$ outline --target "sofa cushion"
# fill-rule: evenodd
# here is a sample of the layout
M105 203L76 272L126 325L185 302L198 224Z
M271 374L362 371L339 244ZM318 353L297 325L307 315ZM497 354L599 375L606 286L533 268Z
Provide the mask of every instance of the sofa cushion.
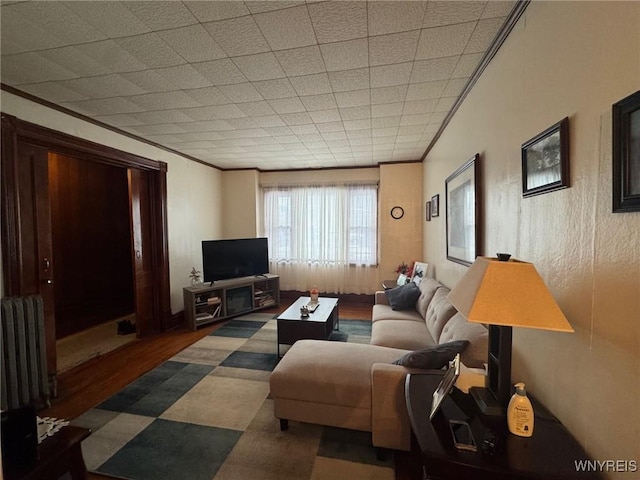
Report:
M395 319L391 320L384 320L373 323L370 344L408 350L417 350L429 347L437 344L428 331L424 322L418 322L410 320L404 320Z
M427 327L431 335L436 341L436 343L445 343L439 339L445 324L458 312L446 297L449 292L448 288L441 286L435 292L426 312L425 321Z
M416 305L416 309L422 318L426 318L426 313L428 306L432 299L437 289L442 286L439 282L432 278L426 278L421 281L419 285L420 295L417 300Z
M372 322L395 320L406 320L420 323L424 325L424 318L419 315L417 311L413 310L402 310L400 311L394 310L388 305L382 305L378 304L373 306L372 313Z
M399 365L409 368L428 369L440 369L448 365L458 353L462 353L469 344L467 340L461 340L437 345L424 349L410 352L404 355L393 363Z
M460 340L468 340L470 343L461 355L461 360L467 367L474 368L483 368L487 361L488 349L488 329L481 324L469 322L466 319L461 313L456 313L445 325L440 336L439 343L445 343Z
M420 291L418 287L414 282L410 282L410 283L387 290L385 292L389 302L393 310L402 310L415 309L416 301L420 295Z

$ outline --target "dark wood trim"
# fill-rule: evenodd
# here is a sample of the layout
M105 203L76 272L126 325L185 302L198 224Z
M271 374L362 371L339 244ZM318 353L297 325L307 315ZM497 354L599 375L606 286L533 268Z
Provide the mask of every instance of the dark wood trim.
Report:
M4 295L9 296L17 295L23 283L22 279L21 244L20 239L19 198L18 191L14 187L18 182L17 158L18 144L16 123L17 119L13 116L1 114L1 137L2 141L1 150L1 197L2 203L1 216L3 236L2 241L2 260L4 275Z
M447 114L443 122L425 151L420 160L423 161L434 146L449 123L475 84L505 41L508 36L530 3L530 0L517 0L517 1L510 13L505 22L468 81L463 90L451 109Z
M46 107L76 118L135 140L183 157L200 164L216 169L221 170L220 168L197 158L135 135L110 125L56 104L13 87L4 83L0 83L0 89L12 94L23 98Z

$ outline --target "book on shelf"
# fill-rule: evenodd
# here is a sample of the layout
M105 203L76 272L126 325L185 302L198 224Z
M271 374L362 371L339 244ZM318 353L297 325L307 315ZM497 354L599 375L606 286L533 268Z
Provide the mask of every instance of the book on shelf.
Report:
M212 305L219 304L221 301L219 297L215 296L214 297L210 297L207 299L207 303L208 305Z

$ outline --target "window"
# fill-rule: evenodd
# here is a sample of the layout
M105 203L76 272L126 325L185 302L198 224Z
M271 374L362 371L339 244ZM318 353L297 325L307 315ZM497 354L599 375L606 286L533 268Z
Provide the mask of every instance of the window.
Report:
M269 238L270 262L291 262L301 264L340 265L364 265L369 266L377 264L377 185L335 185L323 186L264 187L265 220L265 235Z

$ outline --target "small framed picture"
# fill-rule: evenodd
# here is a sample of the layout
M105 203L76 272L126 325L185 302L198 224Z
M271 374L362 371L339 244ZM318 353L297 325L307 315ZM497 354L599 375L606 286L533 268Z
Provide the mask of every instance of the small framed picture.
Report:
M614 104L612 108L613 123L613 213L640 211L640 90Z
M529 197L569 187L569 148L568 131L569 119L566 117L559 122L553 125L523 144L521 148L522 164L522 187L523 197Z
M427 201L426 203L425 212L426 221L428 222L431 221L431 201Z
M431 216L434 217L438 217L439 215L439 194L437 194L432 197L431 202Z

